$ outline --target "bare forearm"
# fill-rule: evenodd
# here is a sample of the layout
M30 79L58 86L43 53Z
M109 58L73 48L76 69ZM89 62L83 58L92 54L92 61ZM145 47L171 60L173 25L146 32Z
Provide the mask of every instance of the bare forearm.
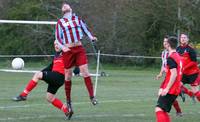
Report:
M170 79L167 85L166 89L168 89L169 90L172 86L176 79L177 75L177 71L175 70L170 72L172 73L171 74Z

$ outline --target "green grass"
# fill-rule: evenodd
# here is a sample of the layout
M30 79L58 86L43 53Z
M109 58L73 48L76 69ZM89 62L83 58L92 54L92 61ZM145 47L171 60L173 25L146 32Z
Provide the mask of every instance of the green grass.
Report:
M92 106L89 102L88 94L85 88L84 83L81 77L74 77L73 80L72 93L73 105L75 113L71 121L72 122L155 122L154 108L156 103L157 98L156 94L161 81L154 80L154 77L158 71L158 69L154 69L124 68L122 70L113 68L110 69L106 69L106 73L110 75L107 77L100 77L98 82L97 97L100 103L100 104L96 106ZM20 93L23 89L28 81L32 76L32 74L26 73L10 73L0 72L0 121L5 122L64 122L66 121L63 113L54 107L45 100L46 94L46 90L47 86L44 82L40 82L36 88L32 92L29 96L27 101L23 102L14 102L10 99ZM170 114L173 122L198 122L200 119L200 107L199 103L193 104L190 98L187 97L184 104L179 97L178 99L185 114L184 116L180 118L175 116L175 112L173 108ZM65 101L64 87L61 87L57 93L57 97L64 101Z

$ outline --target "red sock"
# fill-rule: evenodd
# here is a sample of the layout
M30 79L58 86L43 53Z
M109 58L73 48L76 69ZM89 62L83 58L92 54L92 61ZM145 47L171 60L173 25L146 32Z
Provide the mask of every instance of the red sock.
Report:
M200 91L199 91L195 93L195 95L199 102L200 100Z
M68 110L66 106L66 105L63 104L62 101L58 100L60 99L55 98L52 102L53 105L65 113L69 111Z
M179 113L181 112L181 109L177 100L175 100L173 104L173 106L178 114Z
M71 101L71 80L67 81L65 81L65 93L67 101Z
M170 122L170 118L168 114L166 112L162 111L158 111L157 113L156 111L156 116L157 122Z
M186 94L188 94L191 98L193 96L193 92L189 90L184 86L181 86L181 90Z
M85 80L85 84L89 93L90 98L91 97L94 97L93 84L91 80L91 77L85 77L84 80Z
M25 97L30 93L32 89L36 87L37 84L38 83L33 80L30 80L29 82L22 93L19 95Z

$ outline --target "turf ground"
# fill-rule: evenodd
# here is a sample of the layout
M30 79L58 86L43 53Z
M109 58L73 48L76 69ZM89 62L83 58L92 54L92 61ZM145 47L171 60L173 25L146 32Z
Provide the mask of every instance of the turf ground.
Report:
M98 82L97 97L100 103L96 106L92 106L89 100L82 78L78 77L73 78L72 94L73 104L75 113L70 121L73 122L155 122L154 108L157 98L157 90L161 81L155 81L154 77L159 70L147 69L135 69L129 68L124 70L114 69L116 70L107 69L106 72L110 75L107 77L101 77ZM32 77L32 74L24 73L10 73L0 72L0 121L3 122L64 122L66 121L63 113L55 108L45 100L47 86L44 82L40 82L37 87L32 92L29 96L27 101L23 102L14 102L10 99L20 93L23 89L28 80ZM178 99L184 112L184 117L176 117L174 109L173 108L170 114L173 122L198 122L200 119L200 103L193 104L190 98L186 96L186 101L184 104L179 97ZM57 97L65 102L64 87L63 87L58 90Z

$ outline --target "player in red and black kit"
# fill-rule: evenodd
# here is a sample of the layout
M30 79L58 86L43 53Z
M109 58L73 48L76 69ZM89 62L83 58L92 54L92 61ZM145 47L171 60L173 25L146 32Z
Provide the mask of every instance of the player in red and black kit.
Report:
M173 104L179 94L180 94L181 88L182 69L181 58L177 52L176 51L176 47L178 42L176 38L174 37L169 37L166 44L166 49L168 50L169 54L168 59L167 57L166 75L161 87L163 89L158 91L160 92L158 94L159 96L156 107L155 109L157 122L170 122L170 118L167 112L170 112L172 104Z
M26 100L28 95L37 85L39 80L43 80L44 81L48 84L47 93L47 101L49 102L57 108L64 112L65 115L70 119L73 113L70 109L67 108L67 107L62 101L55 97L55 95L57 91L64 83L64 66L62 53L61 53L59 48L56 42L54 42L54 46L56 53L51 64L42 70L34 74L33 78L31 79L23 91L19 96L13 98L14 101L24 101Z
M198 66L196 53L194 49L190 46L189 45L189 39L187 35L185 34L181 34L180 37L180 46L178 46L176 50L179 54L181 57L183 64L183 74L182 83L185 84L189 84L191 85L191 89L196 98L200 101L200 93L199 89L200 79L200 75ZM188 91L183 91L186 92Z
M169 35L165 36L163 40L163 44L164 50L163 49L161 57L162 59L162 64L160 72L156 77L157 80L163 76L167 70L166 71L167 66L166 68L167 64L167 60L169 53L166 48L167 48L168 44L168 40L169 36L167 36ZM172 104L176 111L176 116L181 117L183 116L181 108L178 101L179 100L175 100L173 104ZM162 89L163 85L161 83L159 91L162 91L163 89L163 87ZM185 97L182 97L182 95L179 96L181 96L183 101L185 100ZM160 95L160 92L159 93Z

